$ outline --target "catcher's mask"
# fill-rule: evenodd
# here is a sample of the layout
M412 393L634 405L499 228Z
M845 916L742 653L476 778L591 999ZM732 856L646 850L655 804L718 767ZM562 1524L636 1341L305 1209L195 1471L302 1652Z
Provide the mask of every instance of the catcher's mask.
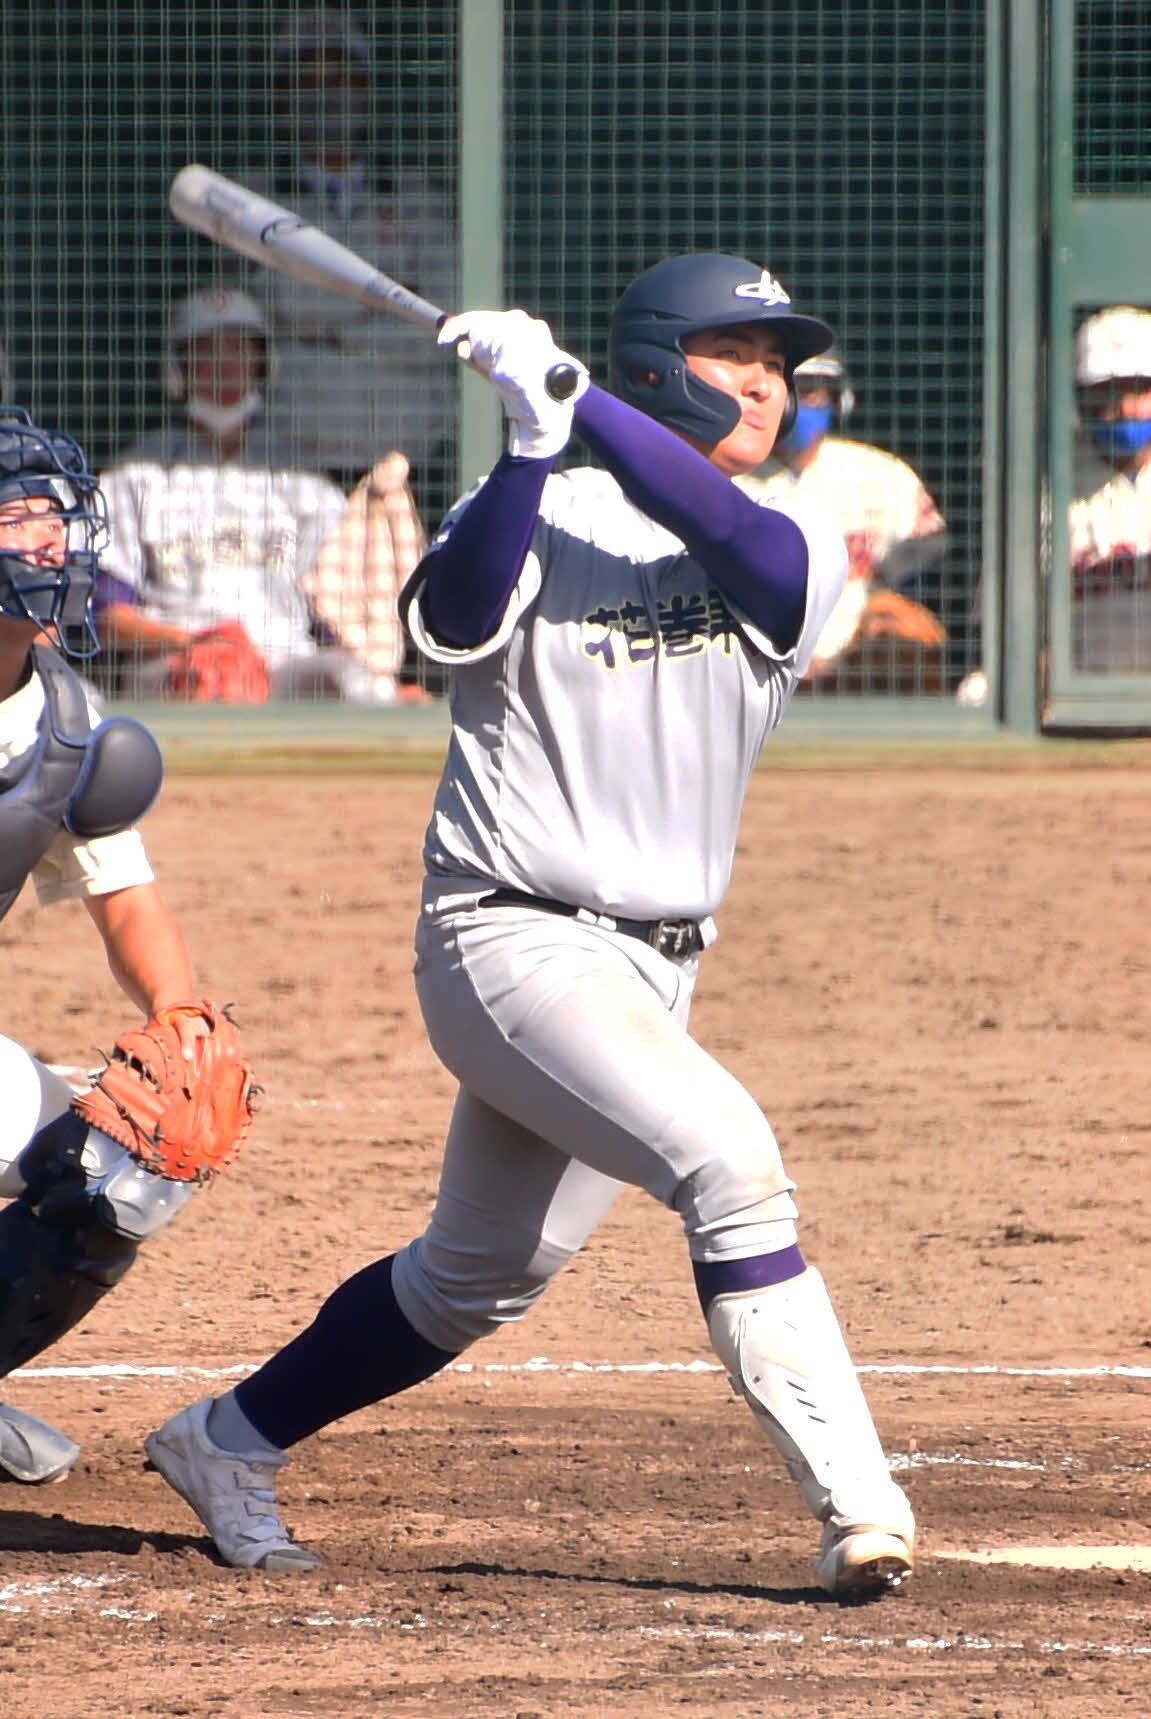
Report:
M13 618L37 622L69 657L85 661L100 649L92 617L93 588L98 569L97 555L108 537L105 500L78 444L69 436L36 426L25 409L0 406L0 611ZM21 526L46 513L61 521L61 547L52 553L11 546ZM22 510L19 504L30 500L42 504Z
M611 388L618 396L669 428L710 445L722 440L740 421L739 403L693 374L682 347L683 336L712 328L741 324L766 324L781 339L789 397L779 431L784 435L795 417L794 371L799 364L831 346L833 331L822 321L793 312L788 293L766 270L742 258L716 253L694 253L665 259L638 277L624 292L613 315L608 338Z

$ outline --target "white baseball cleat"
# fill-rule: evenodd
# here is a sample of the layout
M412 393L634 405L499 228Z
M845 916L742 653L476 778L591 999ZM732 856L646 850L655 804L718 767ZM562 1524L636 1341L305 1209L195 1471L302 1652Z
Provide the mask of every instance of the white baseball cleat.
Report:
M214 1400L210 1396L186 1408L148 1436L144 1445L152 1464L200 1518L227 1564L240 1568L257 1568L272 1573L297 1573L313 1570L324 1562L318 1554L294 1540L279 1516L275 1494L275 1475L286 1458L232 1453L217 1446L207 1433L207 1419Z
M24 1484L36 1485L65 1478L79 1457L81 1447L67 1435L46 1422L0 1401L0 1473Z
M870 1526L839 1527L829 1522L824 1526L822 1551L816 1567L819 1584L833 1597L847 1601L863 1599L898 1589L913 1573L912 1547L900 1534Z

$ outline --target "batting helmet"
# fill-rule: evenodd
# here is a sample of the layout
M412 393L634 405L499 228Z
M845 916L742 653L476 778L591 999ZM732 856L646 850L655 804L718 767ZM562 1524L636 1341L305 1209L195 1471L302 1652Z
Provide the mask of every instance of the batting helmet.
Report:
M37 427L23 408L0 407L0 507L23 498L48 498L67 524L63 560L49 564L0 544L0 611L13 618L34 621L54 631L64 653L82 660L99 649L90 611L99 550L107 534L105 499L78 443L62 433Z
M681 342L685 335L725 325L766 324L779 336L783 350L789 398L780 433L785 433L795 413L794 371L799 364L831 346L833 331L821 321L792 312L788 293L767 271L745 259L718 253L694 253L665 259L638 277L624 292L613 315L609 331L609 359L612 390L629 403L671 429L709 444L722 440L739 422L740 409L735 400L694 375L688 366Z

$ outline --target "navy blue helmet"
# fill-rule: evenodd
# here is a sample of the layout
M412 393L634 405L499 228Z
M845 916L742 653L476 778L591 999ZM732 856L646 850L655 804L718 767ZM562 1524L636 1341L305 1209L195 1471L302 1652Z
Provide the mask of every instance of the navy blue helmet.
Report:
M35 621L53 633L67 655L84 660L96 653L98 643L92 619L92 598L97 569L97 553L106 536L107 520L103 496L79 446L70 436L36 426L25 409L0 405L0 509L20 498L46 498L64 522L64 547L61 560L39 558L12 548L4 542L5 532L0 528L0 611L13 618Z
M785 433L795 414L794 370L800 363L829 348L834 332L820 320L793 312L787 291L765 270L745 259L718 253L692 253L666 259L644 272L626 289L616 307L609 330L610 386L620 398L672 429L710 445L724 438L739 422L740 408L734 400L694 375L688 367L681 342L690 333L734 324L769 324L782 343L789 397L780 433Z

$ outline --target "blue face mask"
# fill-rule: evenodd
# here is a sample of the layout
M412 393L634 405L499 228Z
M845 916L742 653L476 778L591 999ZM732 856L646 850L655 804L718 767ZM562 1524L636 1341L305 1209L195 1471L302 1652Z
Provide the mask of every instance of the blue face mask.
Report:
M800 402L794 425L777 445L786 453L798 454L803 452L815 442L828 434L832 427L835 413L832 405L807 405Z
M1090 435L1095 444L1104 455L1124 461L1151 445L1151 419L1133 418L1112 419L1090 419L1089 424Z

